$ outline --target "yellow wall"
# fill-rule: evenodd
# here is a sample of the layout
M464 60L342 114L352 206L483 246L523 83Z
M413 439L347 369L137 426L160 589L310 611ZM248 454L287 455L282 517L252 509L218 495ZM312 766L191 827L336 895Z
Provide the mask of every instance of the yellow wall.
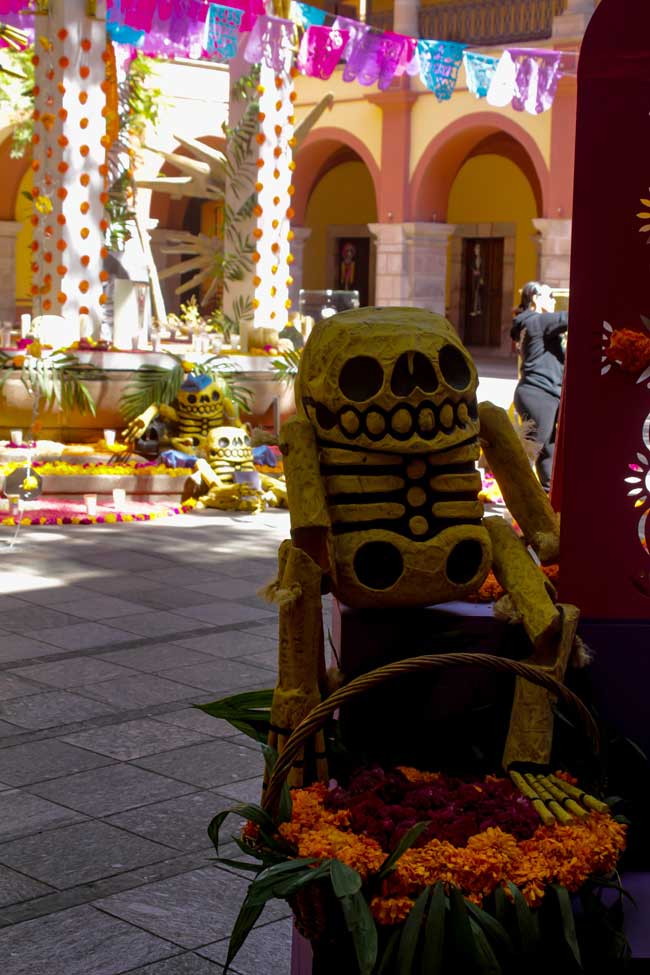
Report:
M485 223L517 223L515 267L515 296L526 281L537 278L538 252L533 239L536 232L532 219L538 216L533 192L528 181L521 170L511 160L495 155L480 155L471 158L463 165L452 187L449 199L448 222L452 224Z
M356 225L377 222L377 212L372 180L364 164L360 162L346 162L329 171L320 181L313 191L307 207L305 225L313 230L305 245L303 269L303 288L308 289L323 289L333 286L327 279L327 227L333 225Z
M31 167L26 172L20 184L15 205L15 220L24 223L16 238L16 302L31 303L31 291L32 277L31 273L32 253L30 247L32 240L32 229L30 218L33 212L33 203L23 195L24 191L31 195L33 182Z

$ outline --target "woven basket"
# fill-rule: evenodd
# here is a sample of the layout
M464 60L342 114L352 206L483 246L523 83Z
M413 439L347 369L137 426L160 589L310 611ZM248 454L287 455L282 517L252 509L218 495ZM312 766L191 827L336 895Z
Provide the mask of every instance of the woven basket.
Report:
M301 722L288 739L269 780L263 802L265 810L275 817L283 785L295 759L304 745L337 709L379 686L402 676L444 668L473 667L520 677L549 691L574 710L593 749L599 751L599 732L592 716L580 699L562 683L542 670L525 663L481 653L456 653L421 656L385 665L355 679L326 699ZM351 975L356 972L352 943L345 925L340 905L327 881L315 881L290 900L297 930L311 942L314 952L314 973L329 973L335 969L338 975Z

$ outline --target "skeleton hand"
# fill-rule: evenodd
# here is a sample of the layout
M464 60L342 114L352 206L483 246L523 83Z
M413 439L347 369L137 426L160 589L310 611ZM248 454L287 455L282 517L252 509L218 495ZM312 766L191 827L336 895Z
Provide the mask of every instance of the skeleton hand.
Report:
M121 439L126 442L134 442L141 436L158 414L159 411L157 405L152 405L137 417L133 419L121 433Z

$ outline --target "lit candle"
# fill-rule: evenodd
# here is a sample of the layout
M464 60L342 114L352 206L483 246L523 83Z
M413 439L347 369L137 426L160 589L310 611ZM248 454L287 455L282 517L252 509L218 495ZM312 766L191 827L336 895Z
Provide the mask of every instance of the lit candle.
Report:
M85 494L83 497L85 505L87 515L92 517L96 515L97 509L97 494Z
M114 488L112 494L113 492L113 505L115 510L120 511L124 509L126 498L126 493L125 489Z
M30 313L21 314L21 337L26 337L30 332L32 319Z

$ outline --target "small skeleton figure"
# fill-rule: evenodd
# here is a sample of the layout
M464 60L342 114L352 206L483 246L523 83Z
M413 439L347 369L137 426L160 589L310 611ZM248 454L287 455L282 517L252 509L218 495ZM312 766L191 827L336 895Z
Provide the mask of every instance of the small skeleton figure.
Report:
M197 462L195 472L185 482L182 501L192 497L198 498L197 508L209 507L260 512L267 506L275 507L286 505L286 487L280 480L258 473L255 468L250 438L244 428L223 426L210 431L207 440L208 461L201 459Z
M162 404L154 404L129 423L122 435L124 442L136 441L150 425L154 418L160 415L169 424L173 426L174 432L170 439L171 446L178 451L195 454L204 450L209 432L213 429L225 423L234 425L238 423L236 407L223 393L218 383L208 374L189 373L182 384L177 397L175 407Z
M500 517L484 518L477 461L482 446L510 510L542 562L555 562L559 543L557 518L535 476L506 412L488 403L477 404L478 371L452 325L440 316L415 308L362 308L318 322L305 345L295 386L297 413L282 426L281 441L291 517L291 539L280 547L278 579L265 594L279 605L279 678L272 705L270 745L281 750L290 732L327 693L320 593L331 591L347 605L360 608L415 607L462 599L478 590L492 567L534 647L533 662L562 679L573 643L578 611L555 605L552 588L510 526ZM521 681L518 685L503 765L519 760L547 761L553 716L547 693ZM319 776L327 778L321 732L314 740L314 759ZM288 779L293 786L303 780L299 761Z

